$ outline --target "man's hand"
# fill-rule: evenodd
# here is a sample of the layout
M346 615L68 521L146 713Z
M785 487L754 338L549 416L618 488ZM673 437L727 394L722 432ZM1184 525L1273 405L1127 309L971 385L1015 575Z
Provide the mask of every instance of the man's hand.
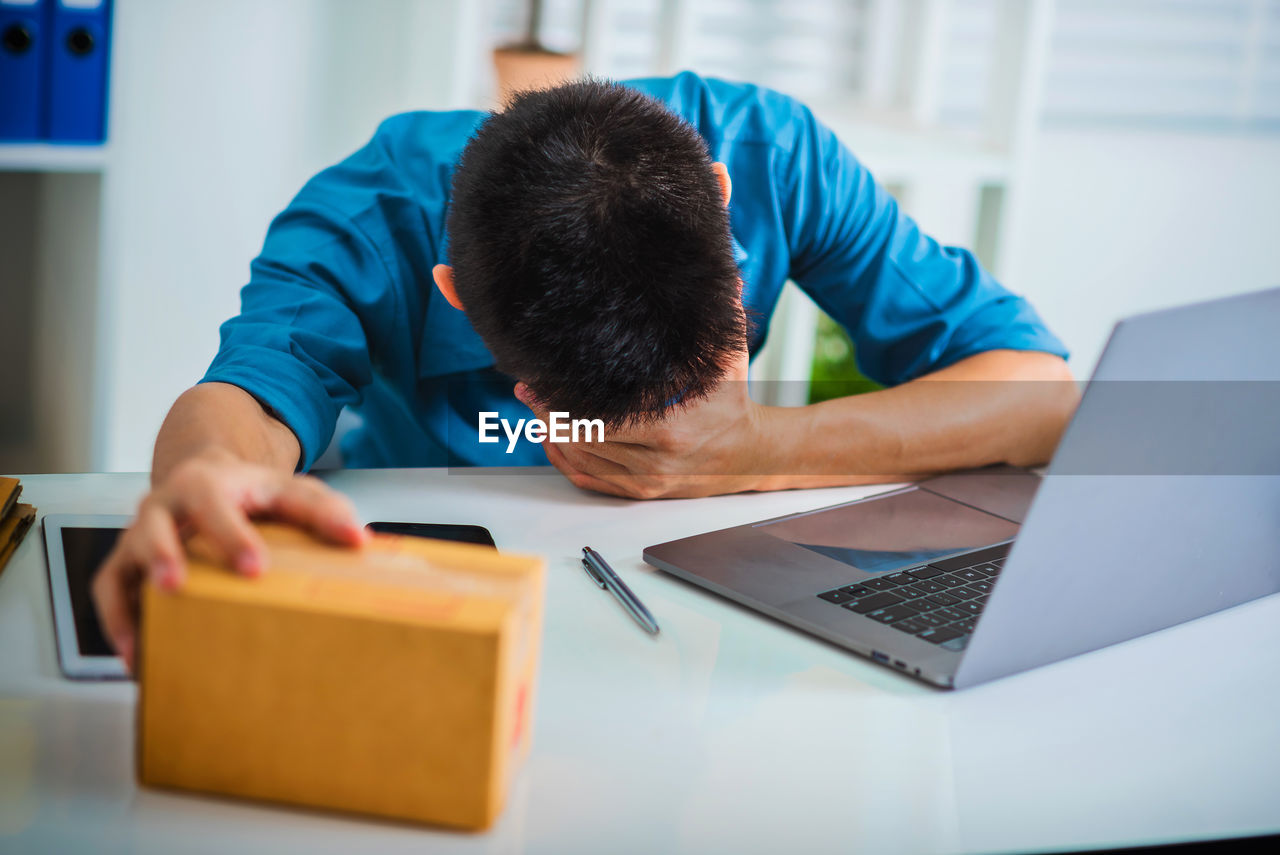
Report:
M286 474L265 465L247 463L226 452L211 451L189 458L176 465L142 501L132 524L122 535L93 581L93 595L99 620L107 638L132 671L134 664L140 586L148 580L169 591L179 587L185 577L184 538L199 534L238 572L251 576L259 574L266 563L266 548L250 522L250 517L265 516L303 526L329 541L356 546L366 538L350 501L315 478Z
M770 436L778 416L774 409L757 404L749 398L747 381L748 357L744 351L715 390L705 399L676 405L661 420L610 432L603 443L544 443L549 461L577 487L619 496L640 499L705 496L764 488L764 468L769 463ZM516 385L516 396L545 421L548 413L523 384Z

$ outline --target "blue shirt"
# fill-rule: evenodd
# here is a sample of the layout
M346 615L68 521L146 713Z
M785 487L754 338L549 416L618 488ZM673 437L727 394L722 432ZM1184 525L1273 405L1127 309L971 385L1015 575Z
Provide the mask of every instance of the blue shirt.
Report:
M405 113L384 120L366 147L311 179L271 225L242 294L241 313L221 326L221 348L204 378L245 388L293 430L300 443L304 470L325 450L344 405L362 415L362 425L342 439L343 461L356 467L546 464L542 446L523 441L508 455L506 442L478 443L477 413L491 410L512 421L532 415L512 394L513 381L495 372L492 357L462 312L449 305L433 284L431 268L447 261L445 224L452 172L463 148L487 114L475 111ZM799 102L771 90L684 73L673 78L634 80L626 84L665 102L702 134L714 159L727 165L733 188L729 214L744 285L743 303L758 322L749 349L755 354L785 281L791 279L852 335L860 370L879 383L895 385L991 349L1041 350L1065 356L1065 350L1026 300L1007 291L966 250L941 246L921 231L844 145Z

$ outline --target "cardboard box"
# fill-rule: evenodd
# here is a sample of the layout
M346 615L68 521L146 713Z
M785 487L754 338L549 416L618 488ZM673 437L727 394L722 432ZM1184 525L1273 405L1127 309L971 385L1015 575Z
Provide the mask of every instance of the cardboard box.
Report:
M528 748L541 626L544 568L542 559L500 553L485 547L382 535L360 550L322 545L303 533L283 526L261 525L270 553L268 569L257 580L241 577L216 565L199 546L194 547L187 584L172 593L144 587L139 655L138 774L141 783L477 829L486 828L499 816L514 769Z

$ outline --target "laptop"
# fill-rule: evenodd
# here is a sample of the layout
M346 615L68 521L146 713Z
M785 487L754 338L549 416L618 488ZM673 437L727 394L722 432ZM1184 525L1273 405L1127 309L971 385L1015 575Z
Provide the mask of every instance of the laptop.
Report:
M953 473L852 502L648 546L644 561L668 573L910 676L947 689L972 686L1140 636L1280 591L1280 294L1280 288L1127 318L1116 326L1045 476L1007 466Z

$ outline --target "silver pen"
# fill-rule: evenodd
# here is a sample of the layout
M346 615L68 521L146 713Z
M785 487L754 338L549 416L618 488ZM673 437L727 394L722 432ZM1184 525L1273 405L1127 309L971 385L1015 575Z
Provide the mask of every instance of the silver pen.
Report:
M599 553L589 547L583 547L582 563L585 570L597 585L613 594L638 624L650 634L658 634L659 628L652 614L621 579L617 575Z

